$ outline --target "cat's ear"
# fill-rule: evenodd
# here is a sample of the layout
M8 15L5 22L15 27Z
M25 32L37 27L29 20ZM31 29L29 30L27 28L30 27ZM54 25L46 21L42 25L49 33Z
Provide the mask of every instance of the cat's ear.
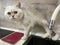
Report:
M19 1L16 5L16 7L21 8L21 3Z
M7 8L5 7L1 7L5 10Z
M5 10L8 6L6 5L7 6L3 6L1 7Z
M5 7L2 8L5 9Z

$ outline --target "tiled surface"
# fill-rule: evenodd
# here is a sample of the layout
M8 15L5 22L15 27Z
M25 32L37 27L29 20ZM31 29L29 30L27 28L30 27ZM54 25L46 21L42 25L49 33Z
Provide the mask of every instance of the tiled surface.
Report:
M7 35L8 35L12 33L13 33L13 31L9 31L2 29L0 29L0 39Z

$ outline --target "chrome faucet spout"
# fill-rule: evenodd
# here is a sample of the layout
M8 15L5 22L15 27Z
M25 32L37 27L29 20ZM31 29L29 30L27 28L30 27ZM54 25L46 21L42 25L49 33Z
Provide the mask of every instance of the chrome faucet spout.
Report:
M60 10L60 5L58 5L54 11L52 15L51 20L49 25L49 29L52 30L53 30L53 29L55 22L57 16Z

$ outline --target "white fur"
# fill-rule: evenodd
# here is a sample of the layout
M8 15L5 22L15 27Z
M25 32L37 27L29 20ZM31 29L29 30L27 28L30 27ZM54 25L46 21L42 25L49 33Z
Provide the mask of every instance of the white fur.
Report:
M24 27L24 28L26 31L26 32L23 39L27 39L27 38L29 35L30 30L31 32L30 28L35 27L33 26L37 23L43 27L44 27L44 28L46 32L46 34L40 36L44 38L45 38L49 36L50 34L50 30L48 28L48 23L43 17L41 13L39 11L39 15L38 12L32 13L35 11L37 10L35 10L32 12L28 10L30 9L24 10L22 10L22 9L15 6L7 6L5 10L5 14L8 18L13 19L12 15L14 15L14 18L15 20L20 22ZM8 12L13 12L15 10L19 11L17 12L19 13L15 15L16 14L13 14L9 16L7 13ZM31 8L31 10L32 10L32 9ZM36 15L36 13L37 13L37 14Z
M52 38L52 40L60 40L60 25L57 25L53 31L55 32L55 34Z
M5 10L5 15L8 17L6 18L13 19L12 15L13 16L14 14L14 18L17 20L21 18L22 18L23 15L22 10L17 7L13 6L7 6ZM13 13L13 11L17 11L19 13L15 14ZM11 12L11 15L6 14L9 12Z

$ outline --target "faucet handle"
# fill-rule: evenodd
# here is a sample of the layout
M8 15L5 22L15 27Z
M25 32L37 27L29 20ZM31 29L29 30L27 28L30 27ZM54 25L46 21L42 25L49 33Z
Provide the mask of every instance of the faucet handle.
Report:
M51 20L49 24L49 29L52 30L53 30L53 29L55 22L54 20Z

